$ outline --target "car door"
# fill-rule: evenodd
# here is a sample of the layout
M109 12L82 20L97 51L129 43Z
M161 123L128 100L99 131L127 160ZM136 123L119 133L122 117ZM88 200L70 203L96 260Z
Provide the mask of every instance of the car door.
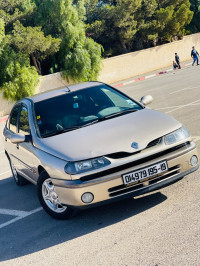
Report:
M26 105L22 104L19 115L18 122L18 133L24 134L26 137L26 141L17 145L17 157L19 162L18 163L18 172L22 175L29 179L30 177L33 181L35 177L35 173L33 163L33 152L34 148L32 144L31 136L31 132L30 128L29 119L28 109Z
M16 144L11 143L10 138L13 135L17 133L17 126L19 115L20 110L21 106L20 104L16 105L15 105L12 110L6 126L4 131L5 145L5 149L7 152L9 156L9 157L16 169L18 169L17 149L17 148Z

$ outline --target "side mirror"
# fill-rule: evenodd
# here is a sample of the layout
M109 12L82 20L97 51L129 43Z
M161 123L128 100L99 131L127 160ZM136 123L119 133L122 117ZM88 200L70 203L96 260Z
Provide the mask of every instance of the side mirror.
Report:
M20 133L15 133L17 134L12 135L10 138L11 143L16 144L22 143L26 141L26 136L25 135Z
M150 95L145 95L147 96L143 96L140 101L142 104L146 106L147 105L153 102L153 97Z

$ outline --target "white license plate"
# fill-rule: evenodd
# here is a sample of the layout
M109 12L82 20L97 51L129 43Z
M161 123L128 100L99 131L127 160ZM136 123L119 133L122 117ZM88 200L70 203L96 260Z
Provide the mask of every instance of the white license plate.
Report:
M149 178L150 177L154 176L160 173L164 172L168 170L168 166L166 161L163 161L145 168L140 169L136 171L132 172L122 175L123 181L125 185L127 185L135 182L138 181Z

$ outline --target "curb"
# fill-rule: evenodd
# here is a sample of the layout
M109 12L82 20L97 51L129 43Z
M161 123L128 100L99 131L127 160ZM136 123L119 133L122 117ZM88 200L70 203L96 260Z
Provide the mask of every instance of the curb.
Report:
M113 86L117 88L118 87L119 87L134 83L145 80L150 78L157 77L157 76L165 74L169 72L173 71L173 69L167 69L169 70L164 70L160 72L153 74L142 77L137 78L123 83L120 83ZM183 68L187 66L192 65L192 63L188 63L184 65L181 65L181 68Z
M5 122L7 121L8 117L9 116L4 116L6 117L0 117L0 123Z

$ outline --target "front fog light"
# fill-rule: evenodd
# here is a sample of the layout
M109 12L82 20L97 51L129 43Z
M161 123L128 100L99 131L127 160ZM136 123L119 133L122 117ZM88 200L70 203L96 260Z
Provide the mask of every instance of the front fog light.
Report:
M196 155L193 155L190 160L190 164L193 166L196 166L198 162L198 159Z
M92 193L88 192L87 192L83 194L81 198L82 202L85 203L91 203L94 199L94 197Z

